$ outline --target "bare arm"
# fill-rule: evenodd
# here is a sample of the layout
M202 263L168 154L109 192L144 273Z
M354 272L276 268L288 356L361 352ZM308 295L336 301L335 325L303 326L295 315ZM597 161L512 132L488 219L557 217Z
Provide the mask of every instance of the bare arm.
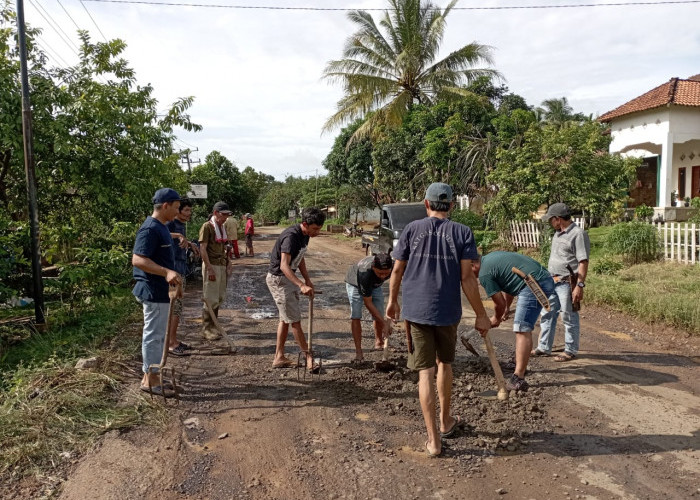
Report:
M389 299L386 310L386 316L395 320L398 321L400 317L400 307L398 303L398 296L403 276L407 263L406 261L396 260L394 264L390 280L389 291Z
M134 254L132 257L132 265L147 273L164 277L168 283L175 285L180 282L180 276L176 271L166 268L156 263L152 260L144 256Z
M507 310L507 300L504 293L498 292L490 297L493 301L495 306L495 310L494 315L490 318L491 327L495 327L499 326L505 313Z
M291 254L282 252L281 255L280 269L289 280L300 288L301 293L305 295L312 293L313 289L305 264L305 259L302 259L299 265L299 269L306 282L302 282L296 275L290 266L291 262Z
M472 308L476 314L475 327L482 335L486 334L491 326L491 324L480 297L477 280L472 269L472 261L468 259L460 260L461 274L461 284L463 292L467 298Z
M180 248L187 248L190 244L186 238L180 233L170 233L170 234L173 239L173 240L178 239L180 240L179 245Z
M577 270L579 282L585 282L588 266L589 260L584 260L579 262ZM582 301L583 297L583 288L576 286L572 291L572 302L578 302Z

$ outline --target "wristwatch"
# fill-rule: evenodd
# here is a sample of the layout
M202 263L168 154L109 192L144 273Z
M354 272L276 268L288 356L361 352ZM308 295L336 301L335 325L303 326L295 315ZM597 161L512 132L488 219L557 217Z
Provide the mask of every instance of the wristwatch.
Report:
M576 286L581 287L579 288L584 288L585 286L585 282L578 282Z

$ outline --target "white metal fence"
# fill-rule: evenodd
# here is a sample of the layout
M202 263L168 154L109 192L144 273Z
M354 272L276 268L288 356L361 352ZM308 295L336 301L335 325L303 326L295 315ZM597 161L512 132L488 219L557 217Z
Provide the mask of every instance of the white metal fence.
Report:
M540 238L547 226L544 222L532 220L521 222L511 221L510 226L510 241L516 248L536 248L540 246ZM571 218L581 229L585 229L585 218Z
M700 262L700 225L695 224L671 222L665 222L663 223L654 223L660 235L663 247L663 255L666 260L674 260L681 263L692 264Z

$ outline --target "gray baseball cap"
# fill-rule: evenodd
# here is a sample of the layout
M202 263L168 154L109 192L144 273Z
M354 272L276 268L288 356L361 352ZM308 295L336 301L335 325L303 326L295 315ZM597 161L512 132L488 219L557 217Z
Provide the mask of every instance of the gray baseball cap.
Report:
M549 221L553 217L563 217L570 216L571 213L567 205L563 203L555 203L548 207L546 214L542 218L543 221Z
M448 203L453 201L453 193L452 189L448 184L442 183L433 183L428 187L426 191L425 200L433 202L444 202Z

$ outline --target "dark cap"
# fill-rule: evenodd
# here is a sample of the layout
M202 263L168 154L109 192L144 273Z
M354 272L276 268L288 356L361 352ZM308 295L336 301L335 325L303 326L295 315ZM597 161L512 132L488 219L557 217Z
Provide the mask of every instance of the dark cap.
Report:
M567 205L563 203L555 203L548 207L546 214L542 218L543 221L549 221L553 217L565 217L571 215L570 211Z
M376 268L382 270L393 269L393 261L390 255L386 253L375 254L372 266Z
M228 215L232 214L232 212L229 208L229 207L225 202L221 201L214 203L213 211Z
M181 200L180 195L174 189L170 188L162 188L156 191L152 199L153 204L171 203L172 202Z
M251 214L250 213L246 213L245 216L246 219L252 218Z
M426 191L425 200L433 202L444 202L448 203L453 201L453 193L452 189L448 184L442 183L433 183L428 187Z

